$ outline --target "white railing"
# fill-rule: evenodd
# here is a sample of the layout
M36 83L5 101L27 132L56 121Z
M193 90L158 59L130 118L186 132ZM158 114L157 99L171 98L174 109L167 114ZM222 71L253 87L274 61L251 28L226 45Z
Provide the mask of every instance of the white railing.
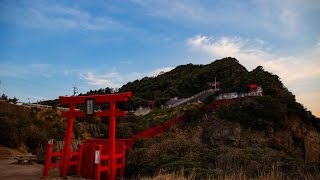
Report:
M246 93L230 93L220 94L217 98L216 96L216 100L229 99L233 99L246 97L251 96L263 96L262 91L252 91L254 92Z
M25 103L20 103L16 105L20 106L29 107L29 108L34 107L45 109L53 109L53 107L48 105L37 104ZM59 107L56 108L60 111L69 111L69 108ZM80 109L75 109L76 111L80 111ZM100 110L95 110L98 111Z
M45 105L37 104L30 104L31 107L36 107L46 109L52 109L52 106Z
M206 90L192 96L187 98L182 99L176 103L168 106L168 108L171 108L176 107L182 104L184 104L195 99L204 95L204 94L208 94L208 95L214 92L216 90L212 89L208 89L210 90Z

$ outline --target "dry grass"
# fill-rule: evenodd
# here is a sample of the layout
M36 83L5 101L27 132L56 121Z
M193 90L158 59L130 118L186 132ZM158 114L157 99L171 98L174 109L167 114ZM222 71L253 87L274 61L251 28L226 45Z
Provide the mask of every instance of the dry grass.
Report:
M246 180L250 179L269 180L289 180L293 179L284 175L278 167L278 166L273 164L271 170L269 171L260 171L257 177L250 177L245 171L241 170L237 172L226 175L214 177L209 177L204 179L219 180ZM186 174L183 169L177 172L173 172L169 173L163 170L159 171L159 172L156 176L152 177L142 177L138 179L147 180L192 180L197 179L194 172L188 175L186 175ZM308 174L303 174L305 173L301 174L302 179L306 180L313 180L318 178ZM296 179L301 179L297 177Z
M140 173L139 179L149 179L160 180L181 179L185 180L194 179L216 179L220 180L229 179L233 180L258 179L266 180L307 179L320 179L320 172L318 164L305 164L300 158L288 156L284 151L278 151L268 147L246 147L242 148L236 147L224 146L213 148L202 142L203 127L194 125L183 129L177 128L173 128L167 133L144 141L142 145L130 152L127 157L128 177L136 177ZM184 168L183 172L179 168Z
M141 180L188 180L195 179L194 173L192 173L188 175L186 175L184 170L182 169L178 172L169 173L164 170L160 170L156 176L152 177L141 177Z

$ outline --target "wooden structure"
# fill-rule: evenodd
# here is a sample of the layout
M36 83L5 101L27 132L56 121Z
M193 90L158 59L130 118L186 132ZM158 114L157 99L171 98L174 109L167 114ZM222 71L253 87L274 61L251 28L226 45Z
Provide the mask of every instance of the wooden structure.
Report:
M28 161L29 164L32 164L32 162L37 161L37 156L35 155L29 154L27 155L15 155L17 156L13 159L16 159L18 162L19 163L26 161Z

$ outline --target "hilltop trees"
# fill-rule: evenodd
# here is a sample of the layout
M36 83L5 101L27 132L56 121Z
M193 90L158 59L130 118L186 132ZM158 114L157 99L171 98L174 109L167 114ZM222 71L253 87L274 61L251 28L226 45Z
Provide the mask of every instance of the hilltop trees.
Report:
M107 87L105 88L101 88L98 90L91 90L83 94L81 93L80 92L79 96L89 95L100 94L110 94L118 91L118 90L117 88L113 88Z
M226 58L219 60L217 60L207 65L195 65L191 64L183 65L177 67L171 71L159 76L152 78L144 79L140 81L134 81L133 83L129 83L123 86L120 91L131 89L135 95L146 99L146 96L144 89L161 90L161 93L156 96L147 97L152 99L161 97L162 98L166 98L167 101L169 97L179 96L179 98L191 96L201 91L208 89L207 82L214 82L216 78L216 80L222 82L221 90L227 92L231 90L237 90L233 88L239 86L237 85L241 84L240 77L248 73L246 69L241 65L240 65L236 59L232 58Z
M209 88L207 82L221 81L220 92L249 92L248 84L255 83L267 88L267 93L273 90L265 86L270 86L270 85L279 87L278 77L274 79L270 73L264 71L262 67L258 67L255 71L249 72L241 65L237 59L229 57L217 60L207 65L196 65L190 64L177 66L176 68L168 72L155 77L148 77L128 83L120 88L120 92L129 91L129 90L133 92L134 96L147 100L152 100L156 101L156 105L159 107L165 103L171 97L186 98ZM282 87L281 81L279 86ZM264 81L264 79L268 79L268 81Z
M6 100L8 100L8 97L4 94L2 94L1 99Z
M11 102L15 104L19 101L18 100L16 97L11 98L7 98L9 97L7 96L3 93L1 97L0 98L0 99L5 100Z

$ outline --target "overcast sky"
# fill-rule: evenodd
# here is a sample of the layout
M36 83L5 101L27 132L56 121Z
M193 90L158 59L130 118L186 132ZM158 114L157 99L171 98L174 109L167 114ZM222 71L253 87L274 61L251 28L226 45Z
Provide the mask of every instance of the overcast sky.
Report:
M285 86L296 95L297 100L319 117L320 109L320 0L249 0L245 1L231 0L205 0L197 1L181 0L177 1L169 0L89 1L85 0L71 1L46 1L30 0L26 1L0 0L0 94L4 93L10 97L16 96L20 101L28 102L28 98L32 101L54 99L61 95L72 95L73 91L72 87L77 85L79 92L108 87L119 87L128 82L147 76L155 75L162 71L167 71L178 65L190 63L197 64L207 64L217 59L230 56L237 58L249 71L261 64L268 71L279 75Z

